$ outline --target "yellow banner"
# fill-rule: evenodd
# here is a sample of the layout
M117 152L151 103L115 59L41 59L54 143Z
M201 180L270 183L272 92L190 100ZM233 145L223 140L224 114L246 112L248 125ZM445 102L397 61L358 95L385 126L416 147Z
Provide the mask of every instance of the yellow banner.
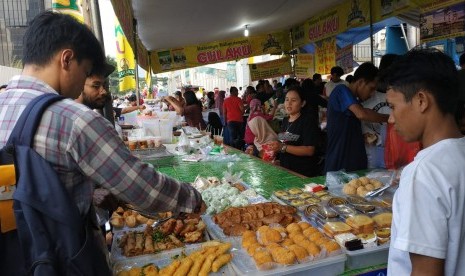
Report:
M117 18L115 16L115 26L116 48L116 53L117 67L119 79L119 90L124 91L131 90L136 88L135 73L135 64L134 55L131 47L128 42L120 25Z
M252 82L253 81L281 76L292 73L292 68L289 56L283 58L274 60L260 63L253 64L249 64L249 69Z
M82 8L81 0L52 0L52 9L64 14L68 14L72 16L78 20L79 22L84 23L84 19L83 15Z
M259 36L249 37L245 37L223 41L208 43L181 48L158 51L151 52L151 57L152 69L154 73L176 70L181 69L234 60L260 55L271 54L280 54L290 50L290 40L288 31L273 33Z
M336 66L336 53L337 49L335 36L321 41L316 42L315 53L316 72L322 74L329 74L332 67Z
M314 58L313 54L297 54L295 57L295 74L296 78L306 79L307 78L311 78L315 72L315 69Z

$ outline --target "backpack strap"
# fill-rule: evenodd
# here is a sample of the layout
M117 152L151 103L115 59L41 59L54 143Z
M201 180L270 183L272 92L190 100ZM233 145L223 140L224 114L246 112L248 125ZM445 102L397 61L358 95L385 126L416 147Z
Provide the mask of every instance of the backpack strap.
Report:
M46 93L35 98L28 104L23 112L20 116L16 123L14 128L8 140L7 145L23 145L27 146L32 147L35 134L38 126L42 118L43 112L52 104L60 100L64 99L64 97L53 93Z

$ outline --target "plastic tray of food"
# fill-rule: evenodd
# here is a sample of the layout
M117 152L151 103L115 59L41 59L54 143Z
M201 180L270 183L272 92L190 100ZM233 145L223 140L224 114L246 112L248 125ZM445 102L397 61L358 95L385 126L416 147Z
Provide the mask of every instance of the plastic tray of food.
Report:
M291 265L278 267L270 270L258 270L254 261L243 248L234 252L234 257L232 260L232 266L238 275L285 275L289 274L296 275L323 275L327 276L338 275L344 272L344 264L346 260L346 256L343 254L335 255L337 256L328 257L318 260L305 263Z
M144 233L146 228L133 228L129 231L122 231L115 233L114 232L111 250L111 258L114 262L122 259L131 258L138 258L145 255L155 255L167 252L172 252L183 248L192 245L199 244L197 243L190 243L184 242L178 239L181 243L179 245L171 241L167 235L166 238L167 242L165 244L166 249L157 249L162 246L159 244L153 243L154 251L153 253L143 253L132 256L126 256L123 251L124 249L121 248L120 245L121 240L126 233L134 232L139 233ZM203 230L201 241L200 239L200 243L210 240L210 238L207 232L207 228ZM145 242L144 240L142 246L145 251ZM136 246L136 244L133 245Z
M118 260L113 263L113 270L115 276L120 276L122 271L126 271L132 268L137 267L142 267L147 265L152 264L156 266L161 269L167 266L176 259L183 255L187 255L201 248L202 244L190 244L182 248L178 248L168 251L160 253L156 255L148 255ZM217 273L211 272L208 274L213 276L220 275L234 275L235 273L230 262L222 267ZM236 249L230 249L234 257L234 250ZM126 275L132 275L131 273ZM138 275L143 275L139 273Z
M336 196L335 195L326 190L322 190L317 192L310 192L304 191L299 188L292 188L292 189L276 191L271 197L272 200L281 204L285 204L293 206L297 208L298 210L303 211L306 207L310 205L321 204L327 202Z

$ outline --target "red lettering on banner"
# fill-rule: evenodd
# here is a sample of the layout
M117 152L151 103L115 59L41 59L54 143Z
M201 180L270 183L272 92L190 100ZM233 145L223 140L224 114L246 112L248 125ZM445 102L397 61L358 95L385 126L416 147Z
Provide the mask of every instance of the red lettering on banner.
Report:
M252 53L252 50L250 45L244 45L232 48L227 48L224 57L223 55L221 51L222 50L215 50L207 52L202 52L198 53L197 57L197 61L202 64L206 64L211 63L224 61L237 59L247 57Z
M312 26L310 26L309 33L309 39L312 41L317 41L319 38L328 34L332 34L337 32L339 28L339 19L336 15L335 17L330 17L324 21L320 24L316 24Z

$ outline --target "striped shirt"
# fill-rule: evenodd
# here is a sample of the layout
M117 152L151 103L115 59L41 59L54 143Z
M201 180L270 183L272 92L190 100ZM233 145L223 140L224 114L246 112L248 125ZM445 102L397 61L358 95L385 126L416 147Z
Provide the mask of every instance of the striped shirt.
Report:
M192 212L200 206L201 196L191 185L179 182L155 171L150 164L144 163L132 155L118 135L111 123L99 114L80 104L76 103L69 98L50 105L44 113L34 138L34 149L55 168L61 181L66 187L79 209L82 215L86 214L92 202L94 185L98 184L107 189L117 197L144 210L155 212L161 212L170 210L176 212ZM14 77L8 84L7 90L0 94L0 148L5 145L17 120L27 105L33 98L46 93L58 93L45 83L35 78L23 75Z

